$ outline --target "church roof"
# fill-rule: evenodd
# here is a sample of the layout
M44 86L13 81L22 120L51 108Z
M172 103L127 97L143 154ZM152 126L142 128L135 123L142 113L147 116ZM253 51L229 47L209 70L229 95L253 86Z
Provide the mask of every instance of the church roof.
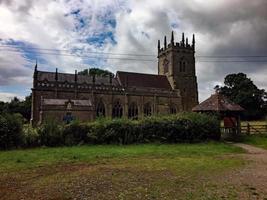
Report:
M56 73L54 72L50 72L38 71L37 76L37 80L39 81L43 81L54 82L55 80ZM58 82L62 82L75 83L75 74L62 73L58 73ZM77 83L82 84L82 83L91 84L93 83L93 78L92 76L84 75L79 75L78 73L77 78ZM96 76L95 79L95 84L99 84L110 85L110 77L106 77ZM112 78L112 85L118 85L117 79L116 78Z
M229 111L236 112L240 112L245 110L239 105L232 102L224 96L216 92L216 93L212 95L207 99L198 105L193 108L192 111L197 112L209 112L207 111L223 112Z
M118 71L116 77L112 78L112 82L111 84L114 86L121 86L125 88L151 88L163 90L172 90L172 88L166 76L164 75L144 74L140 73L128 72ZM56 72L37 71L37 80L43 82L55 82L56 78ZM75 82L75 74L61 73L57 73L57 81L62 83L66 82L72 84L76 83ZM93 84L93 80L93 76L83 75L78 75L77 73L77 83L80 84ZM110 77L107 77L95 76L95 82L94 84L99 85L103 84L106 85L110 85L110 81Z
M145 74L139 73L129 72L119 71L118 70L117 75L118 80L123 87L127 88L127 87L146 88L154 88L159 89L172 90L172 88L166 76L164 75Z

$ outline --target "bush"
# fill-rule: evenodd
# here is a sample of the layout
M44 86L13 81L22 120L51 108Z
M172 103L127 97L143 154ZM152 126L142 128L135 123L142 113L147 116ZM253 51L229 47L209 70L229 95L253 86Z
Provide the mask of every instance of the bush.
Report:
M23 137L23 146L26 147L35 147L40 145L40 136L38 132L37 128L33 128L31 125L27 124L23 126L22 139Z
M78 121L75 121L71 123L67 125L66 125L63 131L64 144L68 146L74 145L81 144L88 142L88 138L87 135L89 131L89 126L83 123L79 123Z
M112 120L108 119L101 119L89 124L89 131L88 136L89 142L94 143L100 144L104 143L109 144L128 144L133 143L137 141L138 133L139 131L138 122L132 120L124 119L116 119Z
M141 128L144 139L148 141L156 141L172 143L175 142L193 142L202 141L210 139L219 140L220 138L220 134L219 121L216 117L203 114L193 113L183 113L181 114L166 116L145 118L141 124Z
M22 120L19 116L14 117L13 115L0 116L0 147L4 149L21 145L31 147L41 145L49 146L74 145L87 143L92 144L128 144L137 143L160 142L167 143L190 142L197 142L209 140L220 140L220 122L216 116L210 116L205 114L191 113L181 113L176 115L160 116L152 116L141 120L119 119L107 119L103 118L90 123L82 123L75 121L67 125L58 124L57 120L49 119L47 120L37 129L25 124L22 134Z
M50 146L59 146L64 144L63 131L63 126L59 124L58 123L56 120L52 119L47 119L41 126L39 130L38 129L38 133L40 136L40 141L41 145Z
M220 134L219 121L216 117L203 114L193 113L184 113L182 114L166 116L153 116L142 120L136 121L125 119L116 119L114 120L104 119L88 124L88 141L91 143L96 143L100 144L104 143L111 144L109 143L122 144L138 143L153 142L166 142L170 143L183 142L195 142L209 140L220 140Z
M2 114L4 115L0 115L0 148L3 149L9 149L11 148L20 146L22 143L22 131L23 117L19 114Z

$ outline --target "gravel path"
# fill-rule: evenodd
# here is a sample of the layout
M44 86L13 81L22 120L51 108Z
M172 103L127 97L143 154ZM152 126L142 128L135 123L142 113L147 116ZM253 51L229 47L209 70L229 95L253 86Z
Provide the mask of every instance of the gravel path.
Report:
M236 171L226 176L224 181L235 185L235 188L239 191L238 194L239 199L249 199L247 200L256 199L260 199L267 200L267 151L263 149L249 145L245 144L237 143L233 143L233 145L240 147L247 151L247 153L241 155L245 160L249 162L249 163L244 169Z

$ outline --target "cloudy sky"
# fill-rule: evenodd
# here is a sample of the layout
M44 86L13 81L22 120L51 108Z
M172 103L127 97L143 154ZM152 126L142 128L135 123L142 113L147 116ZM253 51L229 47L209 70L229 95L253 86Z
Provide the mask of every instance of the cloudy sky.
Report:
M225 76L230 73L245 72L261 89L267 89L267 0L261 0L134 0L22 0L0 0L0 100L8 101L13 96L23 97L29 94L31 89L33 68L37 59L39 70L55 71L56 66L62 72L69 72L73 73L75 69L80 70L92 67L98 67L112 71L123 70L148 73L157 73L157 39L163 40L165 34L169 40L171 31L175 31L175 40L180 41L182 32L191 39L193 32L196 36L196 66L198 81L200 102L213 92L214 85L222 84Z

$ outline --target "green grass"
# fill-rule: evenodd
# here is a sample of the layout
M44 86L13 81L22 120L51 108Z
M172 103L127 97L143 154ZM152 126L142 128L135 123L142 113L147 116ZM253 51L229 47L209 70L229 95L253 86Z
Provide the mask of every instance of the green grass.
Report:
M75 198L80 199L195 199L206 199L209 195L209 199L220 199L222 194L228 199L235 199L235 191L229 183L222 187L220 181L224 173L236 169L243 166L246 162L240 157L235 155L244 151L239 148L222 143L209 142L211 143L191 144L151 144L120 146L109 145L89 146L62 147L56 148L41 148L22 150L0 151L0 196L6 199L16 199L20 198L27 199L71 199Z
M163 144L165 145L155 144L133 145L122 146L114 145L80 146L68 147L46 148L27 149L23 150L0 151L0 170L12 170L29 168L48 165L51 165L69 162L73 163L82 162L94 163L101 160L107 159L124 158L145 156L158 157L185 157L208 156L222 155L223 154L241 152L239 148L220 143L204 143L200 144L187 144L171 145Z
M243 138L243 142L247 144L249 144L262 148L267 149L267 135L251 135L249 136L244 136Z

